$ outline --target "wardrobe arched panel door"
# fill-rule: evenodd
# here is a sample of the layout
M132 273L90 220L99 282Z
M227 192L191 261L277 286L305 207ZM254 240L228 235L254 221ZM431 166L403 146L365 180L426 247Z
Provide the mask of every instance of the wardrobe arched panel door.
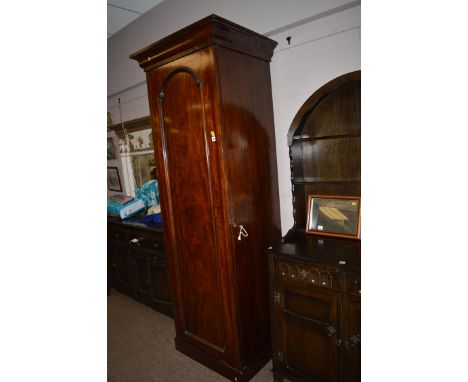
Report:
M194 70L183 66L174 68L164 78L159 97L161 135L163 147L167 160L166 169L168 176L173 229L175 240L174 250L178 275L183 284L179 296L183 310L183 319L184 333L194 341L201 342L216 351L223 352L224 345L220 289L217 281L219 272L217 262L216 235L213 222L214 214L213 199L218 197L212 187L212 173L211 162L216 153L212 152L210 133L207 129L207 125L204 95L204 89L207 85ZM187 224L187 222L196 222L196 224Z

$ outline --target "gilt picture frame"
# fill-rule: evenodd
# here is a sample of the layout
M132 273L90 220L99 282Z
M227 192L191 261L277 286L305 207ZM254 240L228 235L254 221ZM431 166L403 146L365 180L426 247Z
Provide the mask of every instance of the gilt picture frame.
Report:
M342 196L308 195L307 210L307 218L306 233L320 235L354 239L360 239L360 220L361 198L358 196Z

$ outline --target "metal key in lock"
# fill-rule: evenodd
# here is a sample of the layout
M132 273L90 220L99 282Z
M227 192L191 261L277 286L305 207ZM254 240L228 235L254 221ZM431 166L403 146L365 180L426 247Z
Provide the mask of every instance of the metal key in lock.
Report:
M248 237L248 233L242 225L240 225L240 228L238 238L237 238L239 241L242 240L242 237Z

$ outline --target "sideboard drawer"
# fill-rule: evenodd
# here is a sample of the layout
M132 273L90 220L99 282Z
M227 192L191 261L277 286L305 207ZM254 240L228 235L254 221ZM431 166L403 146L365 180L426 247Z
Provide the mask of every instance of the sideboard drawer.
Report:
M323 267L316 267L306 264L278 261L277 266L277 274L280 279L287 281L294 281L319 287L336 290L339 290L339 274Z
M124 229L120 229L112 226L112 227L108 225L108 229L107 234L108 240L113 241L124 243L126 242L125 234L125 230Z
M128 230L128 234L127 238L130 246L137 248L151 251L155 251L163 253L164 249L164 242L162 236L153 233L141 231L133 230Z

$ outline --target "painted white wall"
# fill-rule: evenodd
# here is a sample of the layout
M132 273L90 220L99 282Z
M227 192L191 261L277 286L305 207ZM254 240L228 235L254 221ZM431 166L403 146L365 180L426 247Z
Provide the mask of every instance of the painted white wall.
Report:
M326 0L322 1L292 0L287 2L279 0L252 0L248 1L210 0L185 1L181 0L166 0L125 28L108 39L108 110L112 115L113 123L119 122L118 99L121 101L122 117L125 121L141 117L149 114L149 110L144 72L136 62L127 58L130 54L206 16L214 13L255 31L267 35L278 42L271 64L271 70L277 153L282 232L285 234L293 225L289 156L286 141L287 132L296 112L312 93L327 82L342 74L360 69L360 6L356 5L346 10L314 20L313 16L345 4L351 1ZM297 22L310 18L313 20L303 24ZM282 29L281 33L271 34L270 31ZM291 36L291 45L286 42L286 36ZM294 27L287 27L291 25L302 24Z
M275 127L281 219L281 223L283 235L293 226L292 200L291 190L289 149L287 145L287 133L294 116L306 100L321 86L340 75L360 69L360 6L348 10L301 26L270 37L280 43L275 50L271 65L272 87ZM291 45L287 45L286 36L291 36Z
M211 14L216 14L257 32L263 34L305 18L350 2L351 0L253 0L165 0L111 37L107 40L108 48L108 95L114 94L145 80L144 72L140 69L135 61L128 58L130 54L190 24Z

